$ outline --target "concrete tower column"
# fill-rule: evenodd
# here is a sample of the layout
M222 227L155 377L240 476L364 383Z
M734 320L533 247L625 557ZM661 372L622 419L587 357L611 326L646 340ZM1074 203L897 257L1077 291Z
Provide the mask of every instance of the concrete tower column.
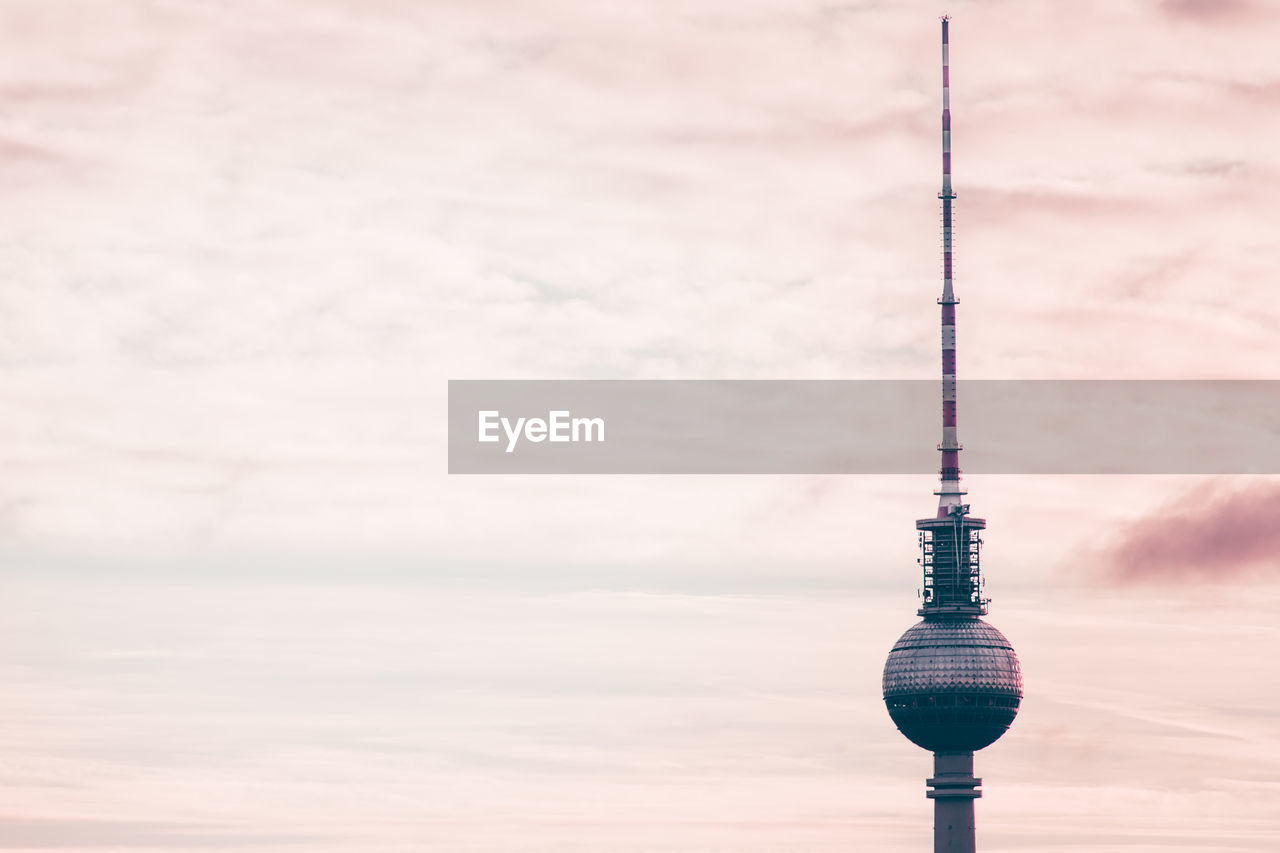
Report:
M982 796L980 789L981 779L973 777L973 752L947 753L934 753L934 776L925 780L929 788L925 795L935 801L934 818L934 853L976 853L975 817L974 800Z

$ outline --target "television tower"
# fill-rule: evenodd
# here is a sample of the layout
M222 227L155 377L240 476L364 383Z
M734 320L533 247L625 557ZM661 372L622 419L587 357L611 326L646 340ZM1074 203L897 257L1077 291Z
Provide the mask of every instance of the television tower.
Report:
M949 17L942 16L942 108L943 180L941 193L943 232L943 291L940 299L942 331L942 431L939 500L935 517L917 520L923 579L921 619L898 639L886 659L882 682L884 700L893 723L910 741L934 753L934 775L926 780L928 798L935 800L934 853L975 853L974 800L981 796L981 780L973 776L973 753L999 739L1015 718L1022 696L1022 675L1013 647L1000 631L980 618L987 613L988 600L982 597L979 554L986 521L970 515L960 482L956 381L956 307L952 278L952 203L955 196L951 183L948 40Z

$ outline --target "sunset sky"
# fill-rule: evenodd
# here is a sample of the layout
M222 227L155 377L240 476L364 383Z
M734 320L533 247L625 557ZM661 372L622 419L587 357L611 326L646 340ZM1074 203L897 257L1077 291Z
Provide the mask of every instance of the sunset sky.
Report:
M528 853L821 853L928 849L930 757L895 732L879 699L879 672L892 641L916 619L915 518L933 514L930 477L449 477L445 472L447 379L925 379L938 375L940 13L950 12L960 376L1025 379L1280 379L1276 206L1280 159L1280 5L1242 0L1139 2L587 2L583 0L5 0L0 22L0 850ZM970 502L989 523L984 554L991 618L1020 651L1028 694L1010 734L977 757L979 847L1007 852L1272 851L1280 834L1280 559L1280 478L982 476L969 474Z

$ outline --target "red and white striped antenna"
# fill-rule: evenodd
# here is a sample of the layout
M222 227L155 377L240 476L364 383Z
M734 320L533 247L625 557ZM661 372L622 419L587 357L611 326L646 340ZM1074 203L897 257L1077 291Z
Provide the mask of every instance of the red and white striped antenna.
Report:
M942 28L942 136L943 178L942 189L938 196L942 203L943 269L943 292L938 301L941 306L942 379L942 441L937 448L941 451L940 488L934 493L940 496L937 517L944 518L954 512L952 508L961 506L965 491L960 484L959 452L962 448L957 437L956 344L956 300L953 289L953 261L952 202L955 197L951 182L951 127L949 103L949 51L948 38L949 16L944 14L941 18Z

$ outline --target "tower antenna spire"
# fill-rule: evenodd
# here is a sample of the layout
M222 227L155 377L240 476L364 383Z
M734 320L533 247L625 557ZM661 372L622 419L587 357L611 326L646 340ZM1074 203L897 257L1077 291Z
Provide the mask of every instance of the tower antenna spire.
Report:
M941 307L942 389L942 441L937 448L941 453L940 486L935 494L939 495L937 518L945 518L962 504L962 497L967 491L960 486L959 452L962 448L957 437L956 339L956 303L953 285L953 224L952 203L956 196L951 183L951 123L949 95L949 15L942 15L942 188L938 196L942 203L943 293L938 301Z

